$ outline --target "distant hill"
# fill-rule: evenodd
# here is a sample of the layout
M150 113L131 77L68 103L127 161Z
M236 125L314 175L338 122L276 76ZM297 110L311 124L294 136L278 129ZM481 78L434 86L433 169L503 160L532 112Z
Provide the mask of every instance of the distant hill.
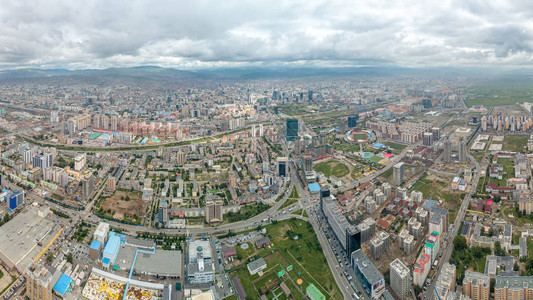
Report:
M259 67L237 68L221 68L186 70L148 66L141 66L137 67L78 70L73 71L64 69L21 69L0 71L0 79L21 79L69 77L79 79L89 79L104 80L108 79L129 80L170 81L189 79L237 80L260 79L322 77L377 77L400 76L421 76L425 77L450 76L508 76L526 76L531 74L528 69L519 70L515 73L511 70L503 70L467 68L453 68L449 67L433 68L409 68L389 66L379 67L345 67L331 68L309 67Z

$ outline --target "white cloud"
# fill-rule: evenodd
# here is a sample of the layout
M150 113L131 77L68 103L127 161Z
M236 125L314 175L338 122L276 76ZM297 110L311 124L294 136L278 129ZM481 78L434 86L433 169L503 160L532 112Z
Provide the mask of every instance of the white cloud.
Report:
M529 1L466 0L428 1L408 0L400 1L302 1L269 1L265 0L243 1L172 0L158 1L126 0L106 1L101 0L85 1L51 0L45 1L5 0L0 7L0 66L4 68L23 67L99 68L150 64L178 68L255 65L317 64L322 65L378 65L382 64L406 66L494 66L531 64L533 60L533 4Z

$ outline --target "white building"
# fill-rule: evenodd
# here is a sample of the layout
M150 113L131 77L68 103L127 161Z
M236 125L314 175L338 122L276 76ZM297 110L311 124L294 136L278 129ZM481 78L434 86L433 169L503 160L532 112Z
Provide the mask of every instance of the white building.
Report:
M407 294L410 290L412 285L412 281L410 271L408 267L404 264L397 258L392 262L390 264L390 285L393 290L399 297L403 299Z

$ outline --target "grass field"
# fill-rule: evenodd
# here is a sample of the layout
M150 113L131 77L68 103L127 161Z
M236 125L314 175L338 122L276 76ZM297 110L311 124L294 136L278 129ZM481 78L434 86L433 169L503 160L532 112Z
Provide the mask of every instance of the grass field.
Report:
M356 133L352 135L353 139L356 140L366 140L368 137L369 136L365 133Z
M468 96L465 101L467 106L481 105L488 106L499 106L510 105L530 101L533 96L533 87L530 82L524 80L508 78L510 79L503 79L497 80L476 86L467 89Z
M403 144L391 142L386 142L383 144L391 148L400 152L404 150L404 149L408 146Z
M347 175L349 172L349 170L347 166L335 160L330 160L332 161L323 162L319 163L313 167L315 171L323 173L326 177L331 177L329 176L333 175L337 177L340 178Z
M515 136L505 136L503 146L503 151L523 152L522 151L525 146L526 146L529 139L529 135L517 135Z
M254 245L249 245L255 249L242 251L236 246L239 255L254 254L244 260L248 263L260 257L264 257L268 267L264 271L265 276L269 276L272 271L276 272L285 269L285 275L281 278L287 285L294 295L295 299L305 299L305 289L310 283L314 283L328 299L342 299L342 295L329 269L321 247L310 223L295 219L290 219L265 226L269 238L272 244L270 248L256 249ZM258 274L251 276L243 263L242 268L236 268L230 273L231 277L238 276L246 292L251 299L259 298L256 288L260 290L260 285L266 281L261 280ZM267 297L277 293L275 288L267 293ZM304 281L299 287L296 282L300 278ZM288 271L289 264L294 267L293 271Z

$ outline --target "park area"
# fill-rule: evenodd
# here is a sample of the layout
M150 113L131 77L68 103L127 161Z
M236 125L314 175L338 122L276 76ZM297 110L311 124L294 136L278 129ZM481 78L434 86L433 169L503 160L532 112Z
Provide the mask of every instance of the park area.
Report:
M96 214L97 214L104 218L122 221L129 223L140 224L144 218L146 214L147 203L142 200L140 193L135 192L116 190L112 197L106 198L101 198L97 206Z
M267 235L271 242L271 246L266 248L256 248L253 243L248 243L249 247L245 251L239 246L235 247L242 264L230 272L230 277L238 277L249 299L258 299L263 294L269 299L289 299L282 291L280 286L283 281L294 299L306 299L306 289L311 284L315 285L327 299L342 299L342 295L334 280L333 276L329 269L318 240L310 223L296 219L291 219L286 221L276 222L266 226ZM261 257L264 259L267 266L261 274L256 274L251 276L247 268L247 264Z
M326 177L330 177L332 175L338 177L336 178L341 178L349 174L349 168L344 164L336 160L331 160L329 161L321 162L315 165L314 167L314 171L323 173Z

